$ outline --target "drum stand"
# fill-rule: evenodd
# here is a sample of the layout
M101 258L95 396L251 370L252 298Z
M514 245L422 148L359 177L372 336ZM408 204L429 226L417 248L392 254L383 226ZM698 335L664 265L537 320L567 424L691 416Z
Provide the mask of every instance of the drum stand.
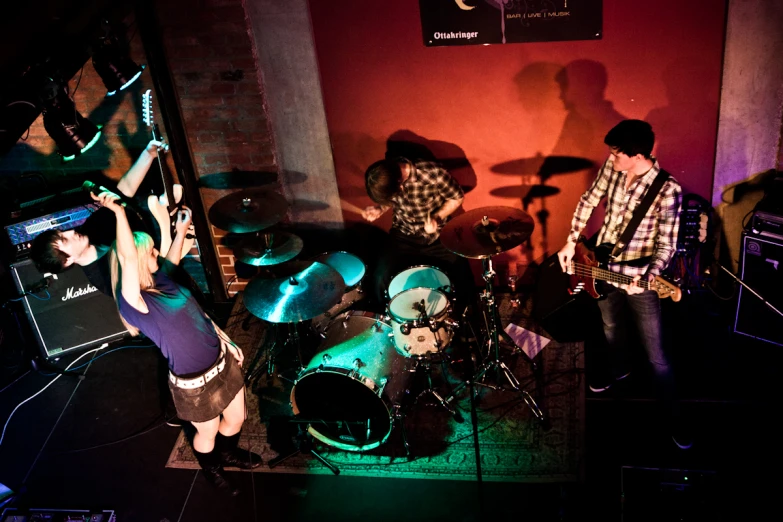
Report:
M427 386L419 393L414 401L415 404L426 394L432 395L442 407L446 409L454 418L458 422L463 422L464 420L459 412L449 404L449 401L443 398L432 386L432 363L428 356L421 356L419 357L413 357L414 362L414 366L411 371L416 375L423 374L426 379Z
M303 368L302 363L301 344L301 340L298 329L299 323L269 323L274 329L274 340L270 346L264 350L259 346L253 360L249 366L245 383L249 384L264 372L270 376L275 375L275 362L278 354L284 350L290 343L296 347L297 364L296 369L298 374ZM283 324L288 325L288 334L282 342L279 350L274 349L279 343L281 335L279 330ZM263 354L266 354L266 360L263 365L259 364ZM290 382L290 380L280 374L283 372L277 374L278 378L286 380Z
M457 386L445 402L451 402L460 391L471 384L482 386L495 390L513 391L518 392L535 417L540 421L544 421L544 414L529 392L520 388L520 383L509 368L500 358L500 338L502 334L505 339L510 340L500 325L500 319L494 292L494 278L496 274L492 265L491 256L481 260L484 270L483 278L486 284L485 290L481 293L480 298L486 305L484 315L485 322L487 329L487 352L486 359L473 377ZM489 371L494 371L496 376L495 384L484 383L484 379ZM502 383L503 377L511 388L504 387ZM514 343L515 351L519 349ZM531 362L535 370L535 363Z
M267 465L271 469L288 459L302 453L308 454L314 457L326 467L335 475L339 475L341 470L317 452L314 448L314 443L312 435L305 429L300 426L296 438L299 443L297 448L290 453L276 457L268 461ZM311 420L294 418L287 422L309 425L317 420L309 419Z

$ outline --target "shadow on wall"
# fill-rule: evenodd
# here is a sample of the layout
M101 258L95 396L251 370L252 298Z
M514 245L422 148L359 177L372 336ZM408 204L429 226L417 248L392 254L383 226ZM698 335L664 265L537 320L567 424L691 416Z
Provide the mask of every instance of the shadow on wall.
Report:
M741 254L741 234L748 224L754 210L762 210L779 215L783 213L783 195L773 191L773 187L780 185L783 172L772 169L752 175L746 179L723 188L720 204L715 209L719 219L718 235L719 233L717 260L736 274L738 271ZM777 204L777 208L772 207Z
M665 67L662 72L662 79L665 86L668 105L651 110L646 117L656 133L656 155L666 167L683 186L685 192L693 192L698 180L711 180L713 171L714 141L702 139L706 136L715 136L717 132L716 121L710 116L718 114L718 102L709 82L694 82L689 89L682 90L682 78L686 76L707 77L713 76L713 72L693 57L681 57ZM705 162L704 158L709 158L710 162Z

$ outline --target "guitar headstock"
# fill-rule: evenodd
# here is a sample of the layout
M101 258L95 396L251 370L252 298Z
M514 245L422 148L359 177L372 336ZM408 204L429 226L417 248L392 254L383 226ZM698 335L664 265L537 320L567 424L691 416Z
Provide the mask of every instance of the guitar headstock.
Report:
M652 283L653 288L658 294L661 299L671 297L674 302L680 301L682 294L681 288L659 276L656 276Z
M143 120L146 126L152 127L154 122L153 116L152 101L152 97L151 90L149 89L143 94L142 105L142 114Z

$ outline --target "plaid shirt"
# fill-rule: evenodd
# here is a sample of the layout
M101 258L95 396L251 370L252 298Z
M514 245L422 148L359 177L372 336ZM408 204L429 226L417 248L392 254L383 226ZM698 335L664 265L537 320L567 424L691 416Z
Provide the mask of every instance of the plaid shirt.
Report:
M396 229L408 236L412 236L424 239L428 245L434 242L439 238L439 231L428 235L424 230L424 219L441 208L447 200L463 199L464 192L454 178L437 163L424 161L412 163L413 169L408 179L404 182L402 191L392 197L393 211L392 229Z
M650 274L659 275L668 265L676 249L682 196L680 184L670 176L664 184L626 247L607 268L611 271L631 276ZM647 190L660 171L659 163L653 158L654 164L650 171L640 177L625 192L626 172L614 172L612 159L607 159L593 184L581 197L574 215L568 240L572 242L577 241L594 209L603 197L607 195L607 208L603 224L597 237L597 244L616 244L631 219L634 210L642 200ZM627 263L650 257L649 265L637 266Z

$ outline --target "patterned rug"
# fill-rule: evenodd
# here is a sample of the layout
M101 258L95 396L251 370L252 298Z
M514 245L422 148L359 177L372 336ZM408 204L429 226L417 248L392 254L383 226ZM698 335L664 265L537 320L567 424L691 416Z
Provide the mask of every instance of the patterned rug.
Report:
M368 451L347 451L316 441L315 450L340 470L341 475L383 477L477 480L477 453L482 479L488 481L547 482L580 480L583 468L585 389L583 378L583 343L558 343L552 340L535 359L535 369L526 355L514 353L513 346L501 343L501 358L544 413L545 421L540 423L520 393L476 386L475 421L478 433L478 453L476 449L471 401L467 386L458 392L451 403L457 407L462 423L458 421L430 395L424 395L412 407L403 420L405 434L410 446L410 455L406 455L403 444L403 429L395 426L386 442ZM266 376L264 355L272 342L274 327L247 314L239 294L226 331L245 352L247 376L253 376L247 392L248 415L239 445L262 455L265 464L253 471L267 473L293 473L330 474L330 469L306 452L294 454L271 469L266 465L271 459L288 455L300 446L301 437L295 437L299 425L287 422L294 416L290 405L291 379ZM442 397L448 397L467 372L461 363L471 337L461 343L456 336L445 352L451 354L450 362L432 366L432 384ZM530 299L515 307L507 295L499 298L501 322L504 327L510 323L546 335L529 321ZM168 467L198 469L188 441L188 429L180 434L167 463ZM294 367L295 348L289 345L280 350L276 373L287 367ZM310 336L302 335L302 358L306 363L318 351L318 337L307 346ZM495 384L498 378L495 371L487 373L485 384ZM390 382L403 378L398 374L391 375ZM284 371L292 380L296 374Z

